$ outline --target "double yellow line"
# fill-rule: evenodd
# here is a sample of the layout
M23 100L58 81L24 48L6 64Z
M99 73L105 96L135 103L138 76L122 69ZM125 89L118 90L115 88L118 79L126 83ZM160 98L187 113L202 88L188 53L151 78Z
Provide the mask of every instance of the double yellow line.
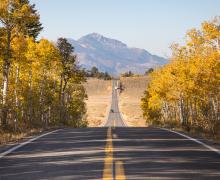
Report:
M104 162L103 180L113 180L114 178L114 170L113 172L114 167L113 154L114 148L113 150L112 135L112 129L110 126L107 131L107 141L105 149L105 154L106 154ZM123 162L121 161L116 161L115 166L115 179L118 180L124 180L126 179L124 171Z

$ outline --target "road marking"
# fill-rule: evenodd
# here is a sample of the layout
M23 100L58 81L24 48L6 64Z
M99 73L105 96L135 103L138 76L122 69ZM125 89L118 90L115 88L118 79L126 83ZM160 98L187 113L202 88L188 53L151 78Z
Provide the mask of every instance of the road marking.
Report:
M105 149L105 154L106 154L104 162L104 163L103 180L113 180L113 154L112 137L112 130L110 126L107 131L107 141Z
M116 139L118 137L117 134L113 134L113 139Z
M41 135L34 138L30 139L29 140L22 143L4 152L0 154L0 159L9 154L10 153L11 153L16 150L34 141L40 138L53 133L59 131L60 129L59 130L55 130Z
M113 125L114 129L115 127L116 122L115 124L115 118L113 121Z
M199 144L207 148L212 151L217 152L215 153L220 154L220 150L210 146L196 139L186 135L179 132L178 132L164 128L160 128L160 129L168 131L179 135L186 138Z
M107 142L105 148L105 154L104 167L103 176L103 180L115 180L113 179L120 180L125 180L126 178L125 176L123 162L121 161L116 161L115 167L115 171L116 175L114 179L113 162L113 153L114 151L112 139L115 134L112 135L112 129L110 126L107 131Z
M124 166L122 161L116 161L116 168L115 166L116 174L116 180L125 180L126 179L124 171Z

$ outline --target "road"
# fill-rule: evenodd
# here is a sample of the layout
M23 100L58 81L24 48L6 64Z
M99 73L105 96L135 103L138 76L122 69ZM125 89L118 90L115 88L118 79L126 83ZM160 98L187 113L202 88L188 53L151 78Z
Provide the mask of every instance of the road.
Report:
M137 128L125 127L118 111L116 92L113 89L112 106L114 113L110 113L105 127L99 128L90 128L76 129L70 128L59 130L35 140L0 158L0 179L12 179L17 180L22 179L58 179L56 180L69 179L83 180L90 179L114 179L119 180L129 179L133 180L156 179L220 179L220 154L204 144L200 144L194 141L173 132L157 128L147 128L143 127ZM206 142L210 146L220 148L218 144L210 144Z
M118 104L118 91L120 90L114 88L117 87L117 81L115 80L113 80L112 85L112 99L111 110L113 110L109 112L109 115L107 121L105 125L105 127L122 127L126 126L123 120L122 119L119 109Z

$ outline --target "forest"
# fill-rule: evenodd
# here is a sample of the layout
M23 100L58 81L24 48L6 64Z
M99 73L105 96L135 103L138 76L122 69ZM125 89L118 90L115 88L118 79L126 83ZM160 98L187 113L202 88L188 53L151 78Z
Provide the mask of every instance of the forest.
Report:
M86 80L83 72L77 64L77 58L74 54L74 49L65 38L59 38L56 43L50 41L46 39L38 39L39 34L43 28L40 20L40 16L34 5L27 0L1 0L0 9L0 79L1 83L0 108L1 110L0 115L1 119L0 130L9 131L14 131L19 132L34 128L47 128L51 126L68 126L79 127L86 126L86 122L83 117L86 111L86 107L84 101L87 96L84 88L82 84Z
M163 67L156 70L150 75L151 81L142 99L141 104L144 116L148 124L155 125L159 125L167 127L181 127L188 131L200 131L215 136L219 135L220 123L220 44L220 18L218 16L212 20L207 22L203 22L200 29L193 29L187 32L185 45L174 44L171 46L172 52L172 56L169 63Z

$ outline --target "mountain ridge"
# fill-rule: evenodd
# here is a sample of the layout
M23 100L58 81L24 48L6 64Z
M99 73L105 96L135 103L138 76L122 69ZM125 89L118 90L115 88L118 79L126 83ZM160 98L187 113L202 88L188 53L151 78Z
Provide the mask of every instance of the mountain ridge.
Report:
M111 74L119 74L124 72L131 71L137 73L144 73L147 69L152 68L166 64L168 62L165 58L155 55L153 55L147 51L148 50L133 47L129 47L124 43L118 40L110 38L104 37L103 35L96 33L91 33L81 37L77 40L72 39L68 39L69 43L73 45L78 58L79 63L83 68L89 69L95 65L100 71L107 72Z

